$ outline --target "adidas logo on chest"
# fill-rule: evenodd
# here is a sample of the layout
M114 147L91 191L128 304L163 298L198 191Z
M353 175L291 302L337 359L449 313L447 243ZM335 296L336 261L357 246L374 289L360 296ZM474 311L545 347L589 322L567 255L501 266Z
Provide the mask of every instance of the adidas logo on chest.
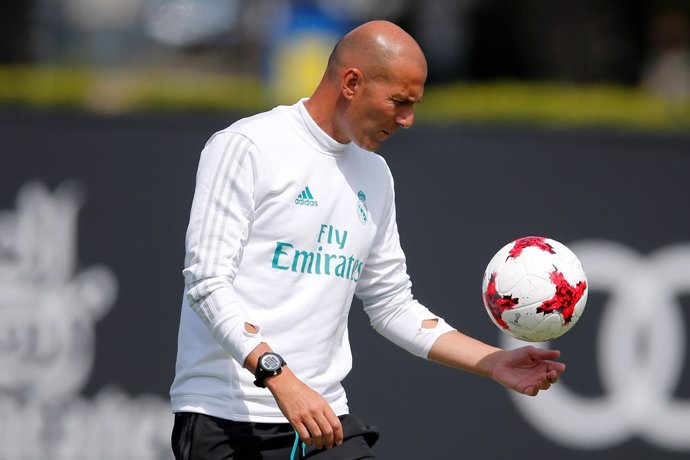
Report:
M318 201L314 197L311 192L307 185L302 192L298 195L294 202L296 205L318 207Z

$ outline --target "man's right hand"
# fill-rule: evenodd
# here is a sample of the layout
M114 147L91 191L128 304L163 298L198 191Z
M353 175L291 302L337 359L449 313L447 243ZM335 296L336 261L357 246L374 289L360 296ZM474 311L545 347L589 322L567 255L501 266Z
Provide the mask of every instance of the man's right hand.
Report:
M340 445L343 441L343 429L340 421L329 405L321 395L310 388L295 376L286 365L279 375L268 377L264 380L266 387L270 390L282 412L299 435L302 441L309 445L315 443L317 448L331 448L335 445Z
M286 364L279 375L266 377L263 382L273 395L281 411L298 434L303 442L309 445L313 443L320 449L324 447L329 448L342 444L344 438L342 424L329 405L321 395L313 390L296 377ZM273 351L267 344L262 342L246 358L244 367L251 372L255 373L259 356L266 352ZM245 322L245 329L251 333L257 333L257 327Z

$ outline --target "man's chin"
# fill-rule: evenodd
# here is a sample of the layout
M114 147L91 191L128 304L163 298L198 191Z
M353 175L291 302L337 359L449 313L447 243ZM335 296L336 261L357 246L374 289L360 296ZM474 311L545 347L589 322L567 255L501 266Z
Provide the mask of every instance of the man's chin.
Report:
M377 151L383 141L381 141L370 139L363 139L365 140L360 140L355 142L358 146L366 150L372 151L373 152Z

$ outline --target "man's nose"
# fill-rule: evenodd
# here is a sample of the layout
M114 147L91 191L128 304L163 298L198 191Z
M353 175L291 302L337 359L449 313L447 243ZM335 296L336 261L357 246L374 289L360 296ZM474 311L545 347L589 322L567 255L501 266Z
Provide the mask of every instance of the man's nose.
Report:
M414 113L411 107L409 109L402 111L404 112L399 113L396 119L396 124L402 128L406 129L411 128L414 122Z

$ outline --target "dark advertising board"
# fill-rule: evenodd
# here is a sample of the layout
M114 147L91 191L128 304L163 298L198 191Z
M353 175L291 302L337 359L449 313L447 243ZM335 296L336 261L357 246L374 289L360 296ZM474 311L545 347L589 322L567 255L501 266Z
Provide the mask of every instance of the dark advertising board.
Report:
M422 124L393 137L381 150L395 176L398 223L416 298L459 330L495 345L516 346L492 324L481 302L481 279L487 262L500 247L519 236L544 235L568 245L581 258L591 288L585 313L571 332L546 346L560 349L568 369L557 386L535 398L517 396L489 380L417 359L375 334L356 300L349 319L355 367L346 381L351 411L383 431L376 452L384 459L526 458L593 459L672 459L690 456L690 361L686 349L690 328L690 184L690 136L518 127ZM210 134L235 120L231 117L178 115L102 117L76 113L0 112L0 287L0 420L0 459L168 459L171 423L167 392L173 376L180 305L185 234L199 152Z

